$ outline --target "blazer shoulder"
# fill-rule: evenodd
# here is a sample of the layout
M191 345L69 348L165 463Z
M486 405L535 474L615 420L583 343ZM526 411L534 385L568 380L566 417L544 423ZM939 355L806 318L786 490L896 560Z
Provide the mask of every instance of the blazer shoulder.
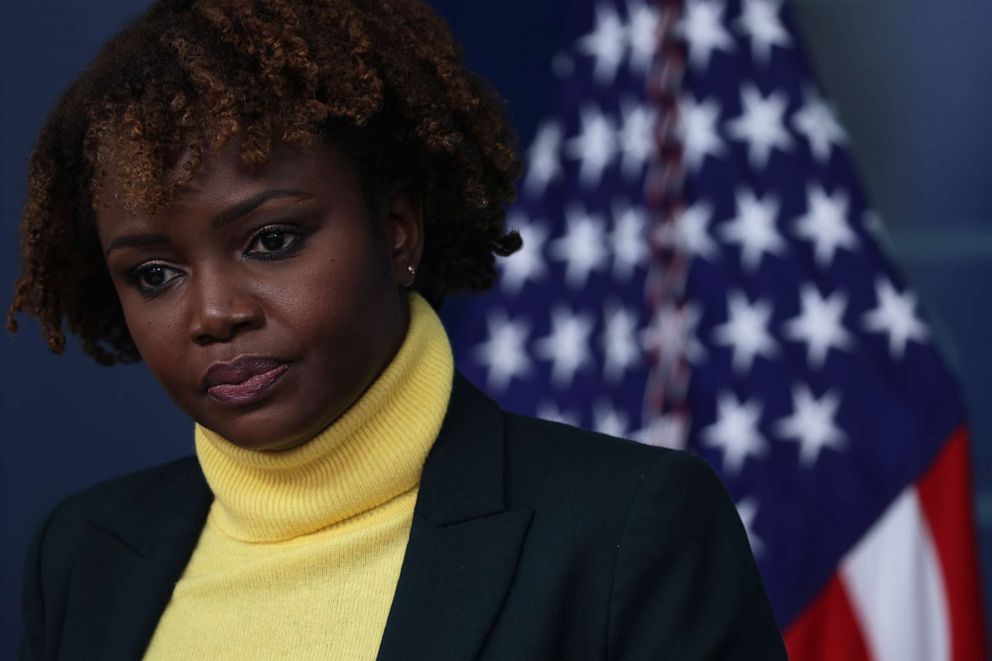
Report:
M56 505L50 516L53 522L76 518L84 518L89 515L120 507L125 503L132 502L138 497L165 483L185 482L199 473L199 467L195 457L188 456L160 465L143 469L103 481L65 497Z
M150 499L164 500L168 498L165 494L202 479L195 457L185 457L168 463L112 478L65 497L50 512L36 534L33 545L43 567L54 563L59 564L66 554L76 550L88 522L109 518L137 504Z
M60 636L71 582L77 565L87 559L100 558L101 537L141 552L143 542L148 535L160 535L176 528L174 518L196 522L206 501L203 494L207 489L195 458L189 457L108 480L66 497L57 504L35 532L26 554L23 587L23 628L21 658L40 658L45 647Z
M733 501L721 479L705 460L690 452L650 446L508 413L505 424L514 501L539 509L558 539L565 535L592 557L590 549L610 548L607 649L610 658L656 658L787 659L780 633Z
M715 473L705 461L688 451L659 447L580 429L569 425L506 412L506 438L511 459L521 462L540 463L545 475L566 473L571 475L588 474L589 479L610 481L620 478L642 481L650 472L661 482L680 484L705 482L710 487L721 484Z
M691 452L657 447L582 430L563 424L507 413L505 421L507 485L510 504L542 508L557 517L579 518L592 526L605 526L612 529L624 522L635 502L646 500L665 503L685 516L705 515L714 507L718 508L730 498L723 483L707 462Z

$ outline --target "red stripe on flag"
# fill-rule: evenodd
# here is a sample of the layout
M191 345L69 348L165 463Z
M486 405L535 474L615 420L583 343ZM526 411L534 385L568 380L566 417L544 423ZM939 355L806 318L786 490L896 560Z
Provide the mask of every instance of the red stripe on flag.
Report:
M955 433L917 485L920 502L936 547L945 586L949 613L953 661L972 661L986 658L985 638L972 500L971 477L968 458L968 433L965 427Z
M792 624L785 633L785 641L791 661L834 661L841 659L848 661L871 661L863 634L839 576L836 572L817 598Z

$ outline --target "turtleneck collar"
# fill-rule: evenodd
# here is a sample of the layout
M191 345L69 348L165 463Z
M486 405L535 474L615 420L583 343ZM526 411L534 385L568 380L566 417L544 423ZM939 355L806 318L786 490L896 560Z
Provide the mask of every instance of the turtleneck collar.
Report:
M307 443L287 451L269 453L243 449L198 424L195 429L196 450L203 472L216 498L210 516L225 534L250 543L282 541L312 533L374 508L418 486L425 459L438 434L450 399L454 370L451 347L440 321L428 303L417 294L410 294L410 329L396 356L365 393L341 417Z

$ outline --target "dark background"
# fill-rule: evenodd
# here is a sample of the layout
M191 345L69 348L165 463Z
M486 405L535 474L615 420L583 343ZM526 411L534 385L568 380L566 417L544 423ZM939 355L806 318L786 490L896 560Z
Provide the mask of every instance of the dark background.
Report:
M945 350L964 387L974 429L973 462L976 479L976 507L984 557L986 596L992 593L992 409L984 404L992 394L992 348L986 339L992 326L992 130L988 124L992 113L992 4L985 0L792 0L815 65L848 130L869 191L891 235L892 250L917 287L924 304L937 320ZM49 354L34 322L23 318L20 334L0 336L0 504L3 528L0 544L0 657L11 655L18 635L20 575L27 538L43 516L61 497L96 481L192 452L192 424L174 408L140 365L102 369L86 359L72 342L64 356ZM5 3L0 19L0 301L6 307L17 271L17 222L25 191L25 165L30 146L47 110L107 37L148 4L140 0L34 0L29 3ZM524 145L528 142L554 88L548 65L575 11L566 0L435 0L431 3L450 21L472 67L490 80L505 96Z

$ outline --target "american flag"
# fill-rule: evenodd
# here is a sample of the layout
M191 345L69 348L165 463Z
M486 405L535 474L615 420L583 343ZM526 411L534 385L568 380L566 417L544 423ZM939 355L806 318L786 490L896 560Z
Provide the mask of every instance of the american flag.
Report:
M559 84L557 99L526 152L527 169L508 223L522 232L525 248L504 262L498 289L477 301L459 303L448 317L460 369L514 410L655 444L689 448L706 458L720 473L734 498L793 659L953 660L984 658L985 650L970 499L965 417L955 385L934 345L935 335L911 289L883 253L882 226L868 206L846 147L847 137L812 75L787 6L776 0L600 0L575 6L584 23L550 64Z

